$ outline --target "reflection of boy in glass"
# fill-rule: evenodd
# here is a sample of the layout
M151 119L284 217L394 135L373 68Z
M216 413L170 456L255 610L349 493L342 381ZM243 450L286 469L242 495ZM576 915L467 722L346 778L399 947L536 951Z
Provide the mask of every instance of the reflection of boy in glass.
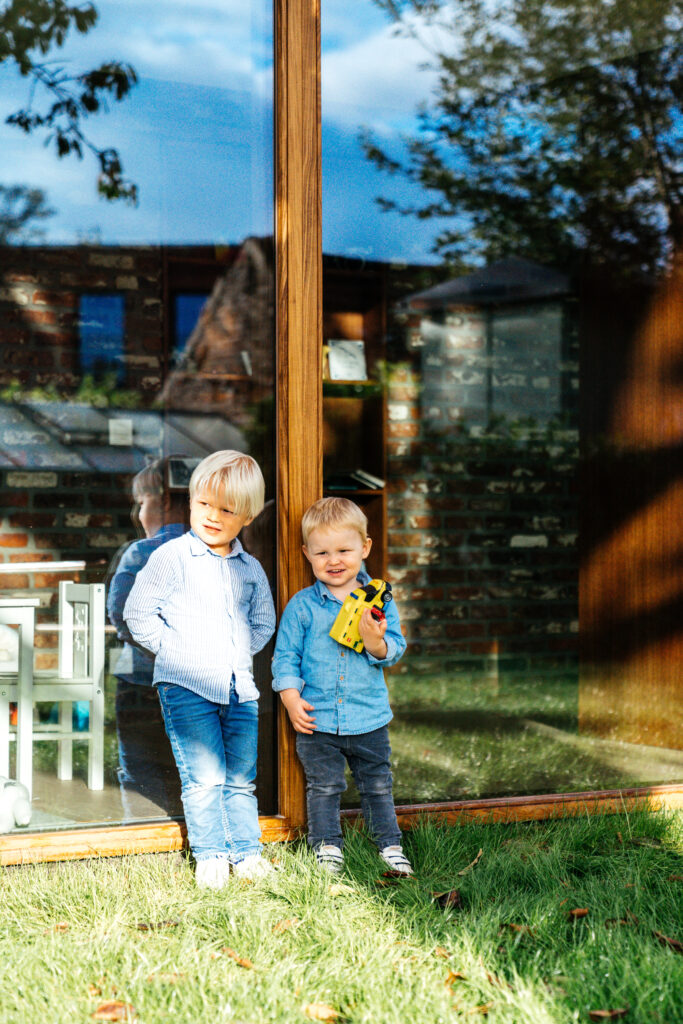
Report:
M132 493L135 504L132 516L145 533L144 538L129 545L121 555L108 588L107 607L108 616L124 645L116 664L115 673L117 678L116 715L119 756L119 776L125 815L132 817L144 815L145 807L139 803L136 814L130 798L130 793L139 793L168 813L180 813L179 780L161 715L157 694L152 686L154 659L149 652L131 643L123 618L123 608L136 577L155 549L185 532L188 498L187 491L171 492L167 486L168 458L152 463L136 475L132 484ZM153 813L153 809L147 806L146 813Z

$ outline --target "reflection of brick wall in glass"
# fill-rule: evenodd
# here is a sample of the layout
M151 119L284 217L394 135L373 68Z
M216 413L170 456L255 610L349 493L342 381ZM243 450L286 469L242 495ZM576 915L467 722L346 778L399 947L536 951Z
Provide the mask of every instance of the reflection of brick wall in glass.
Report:
M5 469L0 491L7 518L1 541L5 560L24 563L76 560L86 564L87 581L100 581L117 549L132 539L130 479L149 460L170 452L197 458L224 446L250 449L265 467L269 495L273 494L272 428L274 357L270 240L252 240L217 251L215 247L36 246L0 249L4 269L0 305L0 330L3 346L0 386L13 396L0 403L0 467ZM53 620L58 573L17 571L0 575L0 591L41 589L47 601L37 618L44 626ZM177 335L172 298L189 279L191 293L204 293L199 315L184 321L189 333L180 365L172 360L172 344ZM43 629L37 636L36 668L52 669L57 665L55 634ZM128 443L114 443L113 425L129 427ZM268 561L274 561L269 534Z

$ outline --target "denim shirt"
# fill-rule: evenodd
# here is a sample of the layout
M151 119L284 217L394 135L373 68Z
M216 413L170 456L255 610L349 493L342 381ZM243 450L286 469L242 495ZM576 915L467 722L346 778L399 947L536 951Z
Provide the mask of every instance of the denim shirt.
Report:
M315 584L297 593L286 606L279 627L272 666L273 688L278 691L295 687L314 708L310 715L315 718L316 731L346 735L367 733L388 724L392 716L382 669L396 663L405 651L406 642L401 632L398 613L393 600L384 608L388 625L385 637L387 656L379 660L363 649L360 653L340 644L328 635L341 606L341 601L332 595L321 581L316 580ZM361 585L371 578L362 571L357 578Z
M158 547L138 574L124 608L124 618L133 639L156 656L153 681L180 685L215 703L228 703L232 678L240 702L259 699L252 672L252 655L263 648L275 630L275 613L268 580L258 561L244 551L238 539L234 540L229 555L219 556L193 532Z
M183 535L185 528L182 523L170 523L164 525L151 537L135 541L128 546L122 555L108 589L107 600L107 611L110 622L116 627L118 637L125 642L117 662L115 673L118 678L137 685L152 686L154 663L154 658L149 652L131 643L131 638L123 618L124 606L138 573L147 562L153 551L169 541Z

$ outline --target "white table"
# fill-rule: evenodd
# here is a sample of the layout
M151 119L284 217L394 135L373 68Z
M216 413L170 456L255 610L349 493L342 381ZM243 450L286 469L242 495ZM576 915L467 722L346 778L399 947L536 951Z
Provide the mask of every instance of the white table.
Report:
M17 705L17 732L16 777L32 794L33 697L35 610L40 604L40 598L0 598L0 623L13 627L19 627L18 660L17 668L11 673L0 673L0 775L9 776L9 703L15 701Z

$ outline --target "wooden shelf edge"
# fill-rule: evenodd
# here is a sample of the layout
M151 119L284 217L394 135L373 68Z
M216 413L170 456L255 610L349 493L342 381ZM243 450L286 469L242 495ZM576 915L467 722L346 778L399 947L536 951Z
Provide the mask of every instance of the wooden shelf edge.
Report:
M172 852L187 848L185 823L174 821L164 821L144 824L75 829L67 831L24 833L16 832L0 835L0 865L5 866L52 861L57 861L147 853ZM259 819L262 831L262 840L267 843L289 840L297 837L299 832L279 816L264 816Z
M597 814L614 814L628 812L645 803L654 810L683 810L683 783L670 785L632 788L620 790L596 791L462 801L417 805L397 805L396 810L401 829L410 829L428 818L450 825L472 823L508 823ZM343 811L341 816L350 821L360 817L360 811Z

